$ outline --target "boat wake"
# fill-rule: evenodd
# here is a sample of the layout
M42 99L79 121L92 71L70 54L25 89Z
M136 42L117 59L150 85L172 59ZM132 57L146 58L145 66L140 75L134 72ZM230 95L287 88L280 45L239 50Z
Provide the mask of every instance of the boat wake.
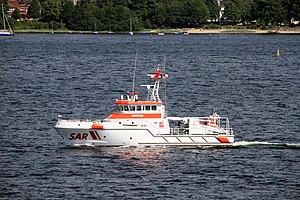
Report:
M179 146L173 148L193 149L195 148L200 149L204 149L202 150L208 149L239 148L271 148L292 149L300 149L300 143L279 143L260 141L239 141L232 144L234 145L231 146L194 146L186 147L188 146L178 147ZM69 150L80 149L88 150L89 149L99 149L105 150L112 149L116 150L117 149L145 149L159 149L166 148L168 149L173 147L163 146L134 146L136 147L130 146L110 147L103 147L96 145L77 144L75 145L70 145L62 147L61 149Z
M239 142L235 142L233 145L233 147L266 147L277 148L275 147L282 148L300 148L300 143L274 143L270 142L252 141L241 141Z

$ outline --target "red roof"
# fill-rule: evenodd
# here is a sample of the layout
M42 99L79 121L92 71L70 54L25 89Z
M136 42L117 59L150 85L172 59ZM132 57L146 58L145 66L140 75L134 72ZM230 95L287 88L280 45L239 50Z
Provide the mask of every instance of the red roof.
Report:
M10 10L11 11L8 11L9 16L11 16L14 10L17 8L19 9L21 15L27 15L28 9L32 0L8 0L8 6Z

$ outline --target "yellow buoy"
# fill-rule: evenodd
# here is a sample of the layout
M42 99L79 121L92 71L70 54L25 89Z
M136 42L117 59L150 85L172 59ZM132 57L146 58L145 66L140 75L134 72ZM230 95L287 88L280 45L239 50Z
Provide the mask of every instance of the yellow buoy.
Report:
M280 52L279 49L277 49L276 54L277 58L278 57L280 56Z

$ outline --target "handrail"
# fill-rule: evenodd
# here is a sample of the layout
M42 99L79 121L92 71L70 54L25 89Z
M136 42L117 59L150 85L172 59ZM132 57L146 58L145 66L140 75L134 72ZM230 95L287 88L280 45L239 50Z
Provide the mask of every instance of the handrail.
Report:
M173 127L175 128L170 128L170 134L173 135L190 135L188 136L197 135L233 135L233 130L232 128L228 129L223 129L223 131L219 132L211 130L210 130L206 127L197 128L193 129L189 128L185 128ZM190 130L197 130L198 128L199 132L195 133L190 133Z

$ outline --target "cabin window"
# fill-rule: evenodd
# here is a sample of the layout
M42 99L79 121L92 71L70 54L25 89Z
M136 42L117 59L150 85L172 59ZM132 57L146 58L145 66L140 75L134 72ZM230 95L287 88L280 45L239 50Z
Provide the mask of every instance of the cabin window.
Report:
M129 111L129 107L128 106L124 106L124 111Z
M123 109L124 111L123 106L118 106L119 111L123 111Z
M136 111L135 106L130 106L130 111L135 111L135 109Z
M141 106L137 106L137 111L141 111L142 109L142 107Z
M155 111L157 110L157 106L151 106L151 108L154 112Z
M150 106L145 106L145 110L148 111L150 111Z

